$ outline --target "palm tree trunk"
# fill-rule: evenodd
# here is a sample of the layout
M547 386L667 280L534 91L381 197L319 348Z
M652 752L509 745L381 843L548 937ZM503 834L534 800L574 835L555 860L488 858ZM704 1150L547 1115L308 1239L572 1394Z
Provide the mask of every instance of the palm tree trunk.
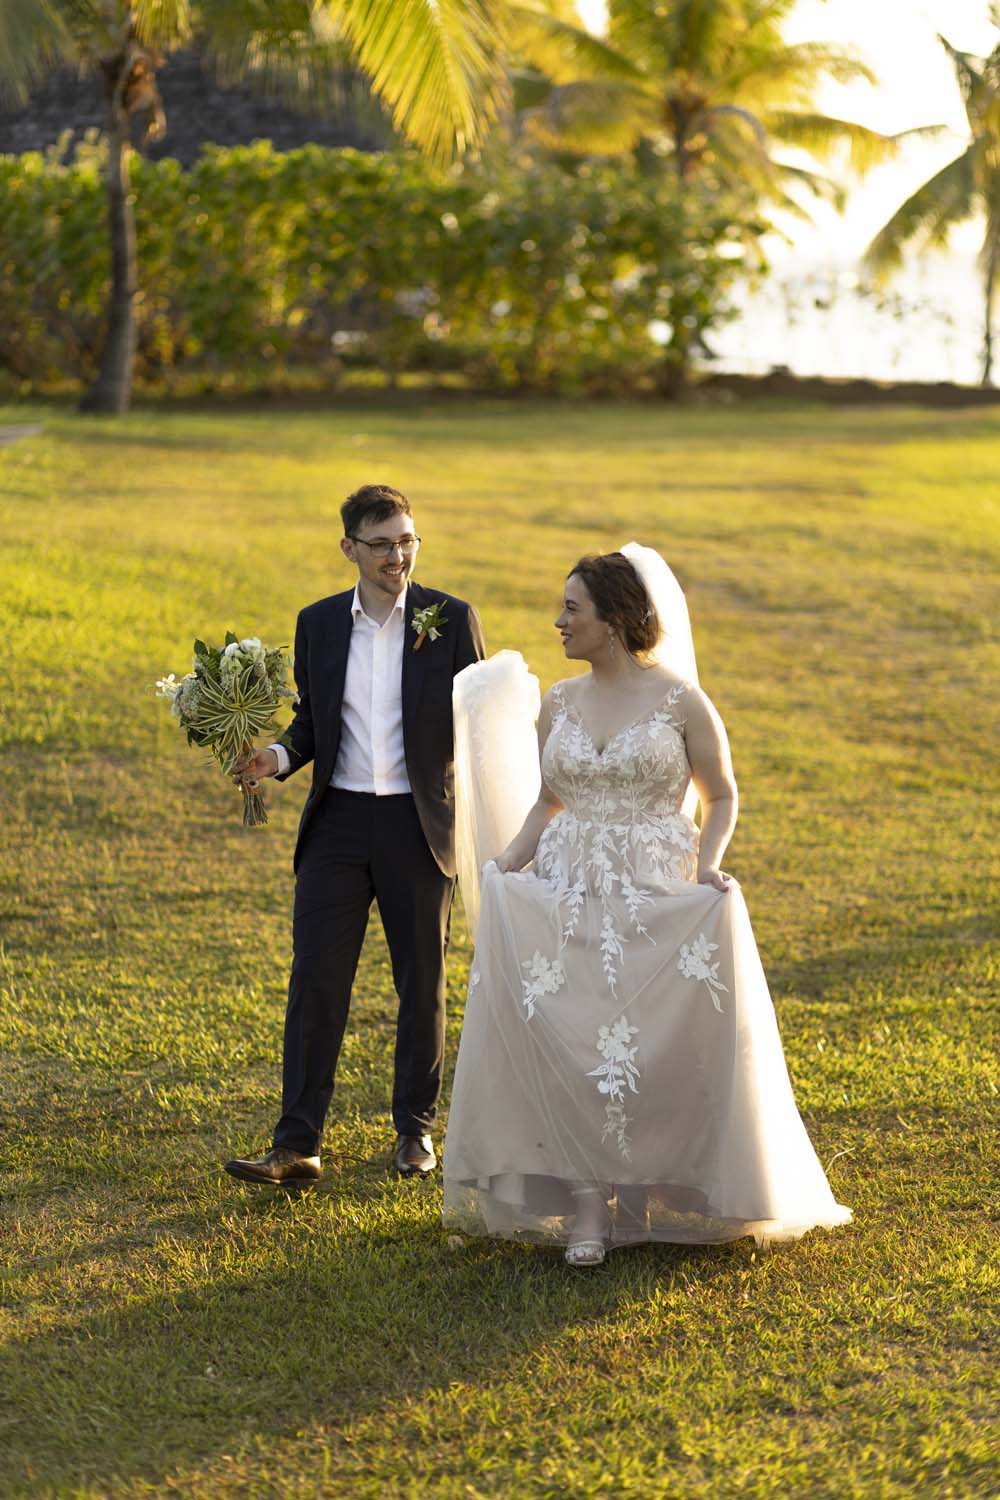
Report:
M689 395L691 387L691 354L692 332L684 320L690 303L683 289L683 278L679 278L682 284L680 288L675 283L671 294L668 314L672 330L669 344L655 376L657 389L660 395L670 400L681 402ZM683 202L675 227L675 231L681 244L685 242L686 215L683 210Z
M120 101L120 91L116 86L109 100L107 134L108 148L107 181L112 274L106 337L98 377L79 404L82 411L100 413L123 413L129 408L136 337L134 305L137 291L137 258L135 224L129 181L129 118Z
M984 274L985 316L981 386L986 387L992 385L993 353L993 320L998 274L1000 270L1000 226L991 222L987 229L988 240L986 249Z
M682 326L675 329L669 348L669 353L661 362L656 373L656 383L659 394L667 399L680 402L684 401L691 392L691 338L689 329Z

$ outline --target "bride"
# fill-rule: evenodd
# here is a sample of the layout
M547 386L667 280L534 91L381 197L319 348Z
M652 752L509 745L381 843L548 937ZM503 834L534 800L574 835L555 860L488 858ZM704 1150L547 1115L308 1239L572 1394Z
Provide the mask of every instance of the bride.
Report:
M476 943L444 1152L444 1222L467 1232L561 1244L571 1265L597 1265L609 1248L644 1241L711 1243L753 1235L760 1246L849 1221L851 1212L835 1201L795 1106L771 1002L740 887L719 866L735 825L737 798L724 726L699 686L684 595L660 555L631 543L620 552L582 558L567 578L558 627L568 659L589 662L590 673L557 683L545 696L538 715L539 776L531 728L539 690L519 655L507 651L456 678L456 750L460 872ZM509 839L501 855L485 864L478 889L479 862ZM518 817L538 791L512 839L511 816ZM701 799L701 831L689 814Z

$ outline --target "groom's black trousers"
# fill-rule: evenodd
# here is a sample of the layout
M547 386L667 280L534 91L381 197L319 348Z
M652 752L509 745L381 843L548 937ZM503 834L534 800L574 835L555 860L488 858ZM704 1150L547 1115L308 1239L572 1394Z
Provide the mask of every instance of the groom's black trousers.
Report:
M285 1027L282 1112L273 1143L306 1154L317 1154L347 1019L352 987L373 899L377 901L391 957L394 981L399 999L392 1113L399 1134L427 1133L435 1117L443 1073L445 1002L445 951L455 881L442 873L425 840L412 795L379 796L328 789L313 817L298 868L294 913L294 950Z

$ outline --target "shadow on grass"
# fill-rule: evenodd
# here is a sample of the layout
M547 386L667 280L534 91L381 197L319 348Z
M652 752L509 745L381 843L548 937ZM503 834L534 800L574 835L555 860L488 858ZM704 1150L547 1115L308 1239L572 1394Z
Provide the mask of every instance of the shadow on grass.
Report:
M0 1355L0 1386L5 1392L3 1491L7 1496L94 1484L162 1479L179 1469L203 1466L252 1440L286 1437L317 1421L337 1427L457 1380L487 1383L533 1355L566 1328L604 1315L675 1280L706 1282L744 1266L745 1253L738 1247L647 1247L614 1255L599 1271L583 1274L566 1267L557 1251L485 1241L450 1243L436 1224L412 1222L429 1205L388 1188L368 1199L322 1194L252 1200L245 1233L220 1253L219 1236L232 1231L217 1222L201 1240L187 1241L161 1288L9 1347ZM358 1223L373 1211L383 1222L367 1230Z
M343 431L317 429L324 417L397 423L408 435L419 421L421 441L460 446L479 440L490 441L498 419L517 423L522 441L532 450L546 451L551 445L550 423L555 414L564 428L578 426L589 444L609 440L625 428L640 441L682 440L687 453L697 452L700 442L716 454L721 427L729 438L757 443L762 415L767 418L769 443L807 439L826 441L833 416L829 406L810 398L764 398L733 403L702 399L691 404L666 404L654 398L596 400L439 389L387 392L355 389L342 392L325 391L197 395L139 396L125 418L81 418L64 398L36 397L31 406L73 426L71 432L52 427L47 435L70 438L75 446L132 446L210 451L245 451L258 424L288 423L288 454L298 457L303 436L332 453L344 439ZM887 408L862 404L837 408L835 445L863 441L866 446L885 447L900 443L926 445L954 439L957 424L965 438L996 433L996 408L974 404L932 410L915 404ZM274 453L274 427L269 425L260 438L262 452ZM152 417L158 425L151 430L141 425ZM789 486L792 493L800 495L802 486ZM477 419L488 424L479 432Z
M996 911L989 904L980 912L943 923L914 923L903 937L889 942L876 941L827 950L800 961L769 964L768 976L773 995L780 1000L792 996L809 1001L855 995L860 975L871 989L884 985L897 993L908 984L926 989L929 981L958 984L976 951L995 945L998 928ZM885 1000L881 1000L879 1009L885 1013Z

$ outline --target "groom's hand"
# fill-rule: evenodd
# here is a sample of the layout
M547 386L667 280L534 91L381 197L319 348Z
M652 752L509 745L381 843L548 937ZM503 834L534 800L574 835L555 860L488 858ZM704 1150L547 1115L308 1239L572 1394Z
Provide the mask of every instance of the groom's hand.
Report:
M245 780L252 786L255 781L277 774L279 767L278 757L271 748L263 748L255 751L252 757L243 755L233 764L232 779L237 785Z

